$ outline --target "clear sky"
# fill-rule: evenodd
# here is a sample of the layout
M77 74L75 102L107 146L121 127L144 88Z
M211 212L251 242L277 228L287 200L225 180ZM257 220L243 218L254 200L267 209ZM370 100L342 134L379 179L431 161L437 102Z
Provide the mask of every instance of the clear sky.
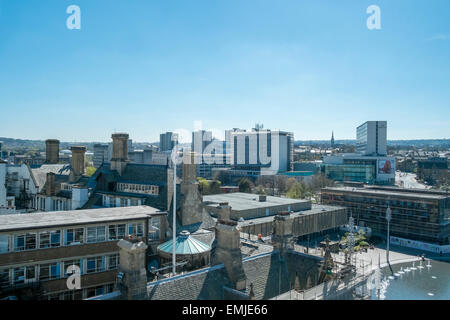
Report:
M131 0L0 0L0 136L30 139L58 138L63 141L109 141L112 132L128 132L134 141L157 141L161 132L179 129L193 130L195 120L202 120L204 129L250 128L257 122L263 123L266 128L294 131L296 140L315 139L329 139L333 129L336 139L355 139L356 126L368 120L388 120L388 139L450 138L450 0L339 0L147 0L143 1ZM68 30L66 8L73 3L81 8L81 30ZM381 8L381 30L369 30L366 25L368 6L374 4Z

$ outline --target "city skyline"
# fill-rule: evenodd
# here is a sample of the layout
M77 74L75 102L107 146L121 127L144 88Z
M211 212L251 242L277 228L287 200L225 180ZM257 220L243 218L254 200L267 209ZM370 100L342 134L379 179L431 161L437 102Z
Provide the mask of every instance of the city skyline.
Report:
M192 132L194 121L201 120L206 130L213 128L223 131L234 127L250 128L256 123L263 123L266 129L292 131L296 140L329 140L333 130L336 140L356 138L355 127L368 120L388 120L388 139L441 139L450 137L450 111L448 107L450 80L450 25L446 16L450 6L446 1L424 2L397 1L392 4L384 1L330 2L283 1L283 6L269 1L247 2L235 1L221 2L199 1L193 4L156 1L151 3L139 1L107 3L79 0L41 3L0 1L0 107L2 114L15 115L22 122L9 121L2 123L1 136L23 139L57 138L63 141L89 141L108 142L113 132L128 132L134 141L158 142L160 133L181 128ZM81 7L81 30L67 30L66 25L66 8L73 3ZM366 8L375 3L381 7L382 30L368 30Z

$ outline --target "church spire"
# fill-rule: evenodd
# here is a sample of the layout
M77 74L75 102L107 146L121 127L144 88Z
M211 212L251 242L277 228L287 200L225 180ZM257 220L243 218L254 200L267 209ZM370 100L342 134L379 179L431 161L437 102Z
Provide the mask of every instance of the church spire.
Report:
M335 143L334 136L334 131L332 131L331 143L331 147L333 148Z

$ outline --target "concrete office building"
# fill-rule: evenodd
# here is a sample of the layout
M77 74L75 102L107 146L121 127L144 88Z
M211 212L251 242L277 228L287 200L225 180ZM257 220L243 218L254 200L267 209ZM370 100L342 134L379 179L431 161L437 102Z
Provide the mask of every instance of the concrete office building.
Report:
M110 159L108 149L109 151L109 144L95 144L94 147L93 166L98 169L101 165L101 164L105 162L109 162Z
M256 128L251 131L241 131L231 132L231 143L233 171L240 172L247 171L249 176L263 174L276 174L280 172L291 171L293 167L293 146L294 138L291 132L264 130Z
M341 182L356 182L369 184L390 185L395 185L395 158L386 156L387 152L387 139L386 135L387 125L387 121L369 121L357 127L357 147L358 153L339 154L323 157L323 162L321 166L321 171L330 179Z
M301 211L311 209L311 201L270 196L242 193L228 193L213 195L207 195L203 196L203 203L210 214L216 216L222 202L223 203L228 203L231 208L230 218L237 221L241 218L247 219L251 219L268 216L273 216L283 211Z
M167 132L160 134L160 151L171 151L178 142L178 134L176 133L170 132Z
M357 134L357 151L363 155L386 156L387 152L387 121L368 121L356 128Z
M372 228L372 233L386 238L387 223L385 218L387 206L392 209L392 219L390 223L390 229L391 235L407 239L442 245L450 245L450 196L444 192L416 189L408 189L393 187L366 186L362 188L344 187L330 187L322 189L321 200L323 204L336 205L347 207L355 220L356 225Z
M434 184L440 181L445 182L450 176L447 158L433 157L435 158L431 158L417 161L417 178L425 181L431 184Z
M153 219L158 220L167 214L146 206L139 207L81 210L66 212L50 212L34 214L17 214L0 216L0 297L14 295L22 299L47 299L66 300L83 299L113 291L119 263L119 248L116 243L124 237L132 235L139 238L146 244L154 242L158 244L164 240L165 231L157 234L148 232ZM81 290L69 290L66 283L68 275L67 268L73 265L79 266L81 273Z

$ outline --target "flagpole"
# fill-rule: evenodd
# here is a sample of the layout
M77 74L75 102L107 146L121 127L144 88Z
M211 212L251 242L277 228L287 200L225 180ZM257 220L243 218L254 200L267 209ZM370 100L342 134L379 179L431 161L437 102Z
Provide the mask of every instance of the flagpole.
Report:
M173 166L173 229L173 240L172 261L173 266L172 270L174 276L176 273L176 195L177 191L176 186L176 165L177 149L177 145L175 144L174 146L172 158Z

